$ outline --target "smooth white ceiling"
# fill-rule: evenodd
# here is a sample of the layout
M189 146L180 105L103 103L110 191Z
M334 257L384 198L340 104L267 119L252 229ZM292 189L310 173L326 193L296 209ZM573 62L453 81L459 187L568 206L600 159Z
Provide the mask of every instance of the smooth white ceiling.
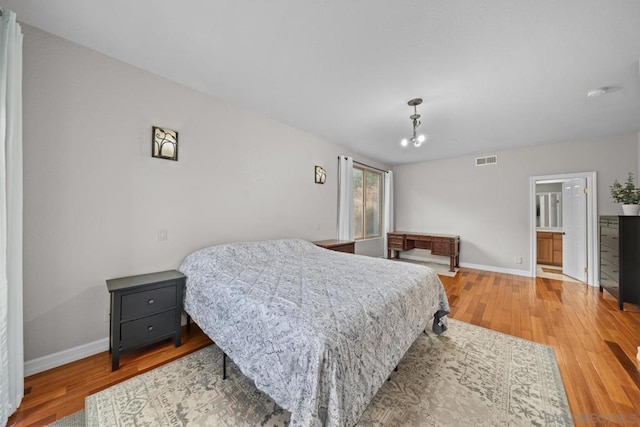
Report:
M16 12L19 20L185 85L255 111L387 163L398 164L470 154L489 154L499 150L640 131L640 1L634 0L392 0L272 0L162 0L0 0L0 5ZM400 148L399 141L411 134L409 98L425 98L418 111L424 118L420 130L428 134L430 140L420 148ZM586 91L603 86L616 88L600 98L586 98Z

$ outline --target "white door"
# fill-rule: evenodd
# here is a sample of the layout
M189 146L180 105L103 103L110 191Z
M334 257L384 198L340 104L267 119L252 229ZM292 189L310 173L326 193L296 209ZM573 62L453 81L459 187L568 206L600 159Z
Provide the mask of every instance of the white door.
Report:
M563 229L562 250L563 274L567 275L584 282L587 282L587 207L586 178L578 178L572 180L563 182L563 200L562 207Z

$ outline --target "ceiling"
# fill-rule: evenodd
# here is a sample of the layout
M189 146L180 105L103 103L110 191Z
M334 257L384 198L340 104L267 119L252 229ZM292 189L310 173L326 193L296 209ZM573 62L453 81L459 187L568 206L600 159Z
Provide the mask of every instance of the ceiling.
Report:
M316 135L388 164L400 164L472 154L491 154L499 150L607 136L640 131L640 0L488 0L321 0L311 1L289 0L120 0L98 1L74 0L0 0L0 4L18 13L18 20L101 52L105 54ZM423 123L418 131L428 134L428 141L420 148L400 146L400 140L411 135L409 98L423 97L424 102L418 109ZM608 94L595 98L586 97L587 91L604 86L613 88Z

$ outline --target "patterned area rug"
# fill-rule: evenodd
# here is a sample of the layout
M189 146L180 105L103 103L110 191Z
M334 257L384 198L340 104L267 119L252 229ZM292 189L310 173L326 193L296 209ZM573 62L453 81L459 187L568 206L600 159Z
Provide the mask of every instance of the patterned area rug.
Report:
M401 425L424 426L480 426L541 425L566 426L573 423L554 353L552 348L450 319L449 330L442 335L422 334L403 358L398 369L380 389L359 422L358 426L396 426ZM228 364L228 380L221 379L222 352L213 345L190 355L90 396L85 400L87 426L283 426L288 425L289 415L243 376L233 363Z
M49 423L49 427L83 427L86 425L85 416L85 411L81 410L77 412L63 418L50 424Z
M412 260L404 258L395 258L396 261L412 263L426 266L434 270L438 275L442 275L450 277L455 277L460 268L455 268L453 272L449 271L449 264L443 264L439 263L422 261Z

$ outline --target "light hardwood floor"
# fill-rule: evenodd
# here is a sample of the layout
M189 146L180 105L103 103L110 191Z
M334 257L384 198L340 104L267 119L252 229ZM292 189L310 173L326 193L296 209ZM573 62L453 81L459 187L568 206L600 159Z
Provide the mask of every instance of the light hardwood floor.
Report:
M625 312L619 312L613 298L583 284L546 279L534 279L462 268L455 278L440 276L449 297L453 318L554 347L573 416L577 424L640 425L640 364L636 359L637 348L640 344L640 307L625 304ZM105 352L25 379L25 397L19 410L9 420L8 426L40 426L61 418L82 408L85 397L119 382L208 345L211 341L195 326L190 336L184 335L182 347L175 348L170 342L152 347L144 351L122 354L121 367L117 372L110 372L110 357Z

